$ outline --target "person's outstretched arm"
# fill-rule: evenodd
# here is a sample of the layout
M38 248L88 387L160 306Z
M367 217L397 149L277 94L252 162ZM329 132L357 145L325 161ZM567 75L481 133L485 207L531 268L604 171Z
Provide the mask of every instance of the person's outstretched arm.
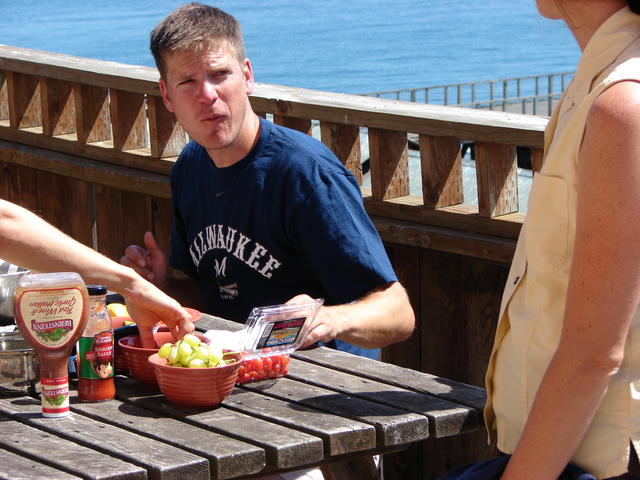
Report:
M397 342L405 340L412 334L415 322L415 317L406 292L400 283L396 281L387 284L375 289L356 301L347 304L321 307L312 324L303 346L307 346L319 341L326 342L336 338L363 348L373 348L382 347ZM308 295L298 295L287 303L304 303L312 300Z
M129 268L111 260L92 249L76 241L33 213L8 201L0 200L0 257L11 263L22 266L36 272L72 271L79 273L87 284L98 283L106 285L109 289L123 295L129 312L139 327L143 344L154 345L151 333L151 327L160 320L172 329L177 337L193 331L194 327L187 312L173 299Z

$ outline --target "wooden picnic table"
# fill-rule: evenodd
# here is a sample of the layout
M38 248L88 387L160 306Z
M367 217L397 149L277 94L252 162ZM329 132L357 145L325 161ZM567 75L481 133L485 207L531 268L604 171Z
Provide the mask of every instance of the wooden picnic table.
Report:
M235 387L230 396L218 407L200 410L188 410L169 403L160 392L123 375L116 376L116 400L99 403L79 403L71 383L71 416L54 419L41 417L39 399L27 396L0 399L0 478L13 479L38 478L59 479L85 478L100 479L215 479L250 478L320 465L326 477L338 480L379 478L372 456L403 450L413 443L432 437L447 437L481 427L485 393L483 389L416 371L321 347L293 353L287 377L255 382ZM241 325L205 314L197 324L199 330L220 329L237 330Z

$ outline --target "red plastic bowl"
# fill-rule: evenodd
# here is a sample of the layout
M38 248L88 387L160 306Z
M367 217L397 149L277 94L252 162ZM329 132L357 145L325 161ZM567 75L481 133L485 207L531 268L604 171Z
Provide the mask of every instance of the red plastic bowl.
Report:
M154 368L159 387L162 392L169 401L179 406L194 408L206 408L218 405L230 394L237 380L239 368L241 364L240 354L234 354L235 362L221 367L197 368L190 368L174 367L167 365L167 359L161 358L157 354L153 354L148 359L149 364Z
M124 354L129 371L132 377L141 383L153 387L158 387L155 371L148 361L150 355L158 352L159 348L142 348L140 336L136 335L129 335L122 338L118 341L118 344ZM209 339L199 334L195 334L199 339L205 343L209 343Z
M112 328L115 329L124 326L126 323L131 321L131 318L126 316L111 316L112 324Z

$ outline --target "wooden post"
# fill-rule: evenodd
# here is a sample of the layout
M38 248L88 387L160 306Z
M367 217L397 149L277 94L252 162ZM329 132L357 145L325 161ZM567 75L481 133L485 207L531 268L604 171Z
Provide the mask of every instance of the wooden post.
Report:
M40 81L43 134L47 136L52 136L66 134L75 132L75 112L73 94L73 84L69 82L43 77Z
M145 102L145 96L141 94L130 93L125 91L112 89L110 92L110 105L112 129L114 148L119 151L130 150L148 146L148 139L146 125Z
M370 128L368 133L369 141L370 164L372 197L377 200L386 200L409 195L408 156L408 142L406 133L394 131Z
M309 119L291 117L275 114L273 116L273 121L275 124L283 126L297 130L309 135L313 134L312 133L311 120Z
M531 153L532 173L539 172L542 167L544 159L544 149L538 149L532 148Z
M29 75L12 72L6 72L9 117L10 127L15 129L39 126L42 124L40 106L40 91L38 87L39 81L38 77Z
M90 143L103 141L111 139L111 133L108 106L108 89L106 88L77 84L74 89L74 97L76 116L76 128L79 142L84 143Z
M453 137L440 137L419 135L423 198L424 206L431 208L439 208L463 203L462 161L461 160L460 139Z
M355 126L324 122L320 122L321 140L327 147L333 151L343 164L348 169L357 177L358 184L362 185L362 176L361 153L359 127Z
M508 145L484 142L476 142L475 147L476 168L479 214L485 217L494 217L518 211L518 195L516 149L514 145Z
M175 115L167 110L164 105L161 97L153 96L148 96L147 100L149 127L151 156L154 158L163 158L179 155L186 142L186 134L176 120Z
M0 121L6 120L10 119L9 118L8 97L7 88L6 76L4 72L0 71Z

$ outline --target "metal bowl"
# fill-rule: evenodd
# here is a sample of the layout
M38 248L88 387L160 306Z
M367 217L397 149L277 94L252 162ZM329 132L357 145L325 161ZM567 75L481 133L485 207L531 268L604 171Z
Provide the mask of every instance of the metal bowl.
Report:
M30 272L27 270L21 269L20 271L0 274L0 326L11 325L15 323L14 318L13 304L15 291L18 281L25 274Z
M18 331L9 333L0 333L0 397L20 395L32 395L40 392L40 380L38 360L35 352Z

